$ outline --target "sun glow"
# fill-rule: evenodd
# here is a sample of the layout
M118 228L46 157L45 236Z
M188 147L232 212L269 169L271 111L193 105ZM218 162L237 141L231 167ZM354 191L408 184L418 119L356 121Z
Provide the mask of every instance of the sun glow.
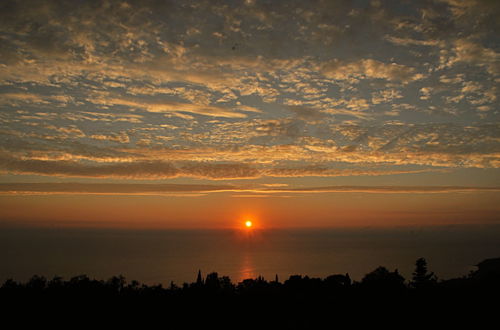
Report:
M251 228L253 225L252 221L248 220L244 222L246 223L245 224L246 228Z

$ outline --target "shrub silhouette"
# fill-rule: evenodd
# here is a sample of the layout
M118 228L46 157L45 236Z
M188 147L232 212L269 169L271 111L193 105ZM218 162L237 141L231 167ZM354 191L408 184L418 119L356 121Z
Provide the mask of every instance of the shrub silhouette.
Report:
M380 266L373 271L369 273L364 276L361 283L363 287L370 289L387 290L400 290L405 288L405 281L404 277L400 275L397 269L391 273L386 267Z

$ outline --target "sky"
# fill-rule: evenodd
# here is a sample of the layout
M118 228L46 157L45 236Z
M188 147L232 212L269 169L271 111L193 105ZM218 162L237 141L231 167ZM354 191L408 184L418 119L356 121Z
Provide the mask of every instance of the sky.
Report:
M0 226L39 226L168 228L223 228L239 226L248 218L261 228L303 227L388 226L498 223L500 219L500 120L499 111L500 53L500 2L492 0L358 1L337 0L323 1L15 1L5 0L0 5Z

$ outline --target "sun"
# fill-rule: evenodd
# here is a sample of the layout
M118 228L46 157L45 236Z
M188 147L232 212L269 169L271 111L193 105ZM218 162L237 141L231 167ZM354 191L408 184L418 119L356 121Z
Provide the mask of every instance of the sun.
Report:
M251 228L253 225L252 221L248 220L244 222L246 223L245 224L246 228Z

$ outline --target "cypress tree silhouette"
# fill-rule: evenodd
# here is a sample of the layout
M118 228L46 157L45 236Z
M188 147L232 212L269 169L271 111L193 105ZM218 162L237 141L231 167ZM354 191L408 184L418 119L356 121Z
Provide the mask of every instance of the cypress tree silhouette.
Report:
M413 273L412 281L410 284L413 288L419 289L428 287L436 283L437 279L433 272L428 272L427 266L427 262L425 258L418 258L415 263L415 270Z
M196 283L198 286L202 286L204 283L202 277L201 270L199 270L198 273Z

